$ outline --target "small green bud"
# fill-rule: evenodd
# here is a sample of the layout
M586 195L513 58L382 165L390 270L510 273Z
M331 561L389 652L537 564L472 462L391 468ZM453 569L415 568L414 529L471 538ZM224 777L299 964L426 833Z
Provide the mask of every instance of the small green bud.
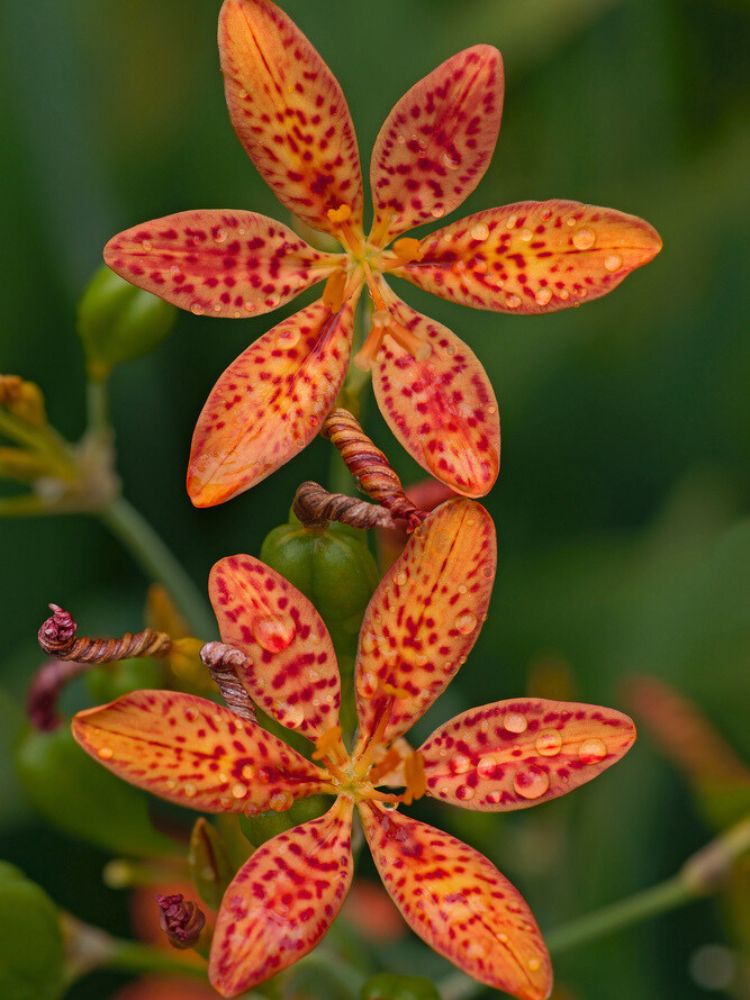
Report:
M58 911L54 904L40 887L26 878L18 869L4 862L0 862L0 994L3 1000L57 1000L65 990L64 950Z
M75 742L67 726L61 726L51 732L27 731L18 745L16 760L18 776L33 805L51 823L71 835L122 855L146 857L160 856L176 852L175 842L154 829L148 817L148 796L116 777L89 757Z
M321 615L335 639L356 640L364 612L378 581L378 573L375 561L366 545L364 534L346 526L333 523L324 529L303 527L294 517L289 523L272 530L265 540L261 550L261 559L290 581L310 599Z
M188 857L189 867L192 879L203 901L214 909L218 909L223 895L234 873L222 836L214 826L201 816L194 825L191 834Z
M165 673L164 664L152 658L128 659L96 667L88 671L85 676L86 683L93 702L97 704L106 703L135 690L148 689L158 689L165 686Z
M361 1000L440 1000L440 995L435 985L428 979L420 977L413 977L387 973L381 973L368 980L362 988Z
M90 377L99 380L106 378L113 367L120 363L135 359L150 352L172 331L177 315L176 308L148 292L141 290L118 276L107 267L102 267L95 274L85 290L78 306L78 331L85 349Z

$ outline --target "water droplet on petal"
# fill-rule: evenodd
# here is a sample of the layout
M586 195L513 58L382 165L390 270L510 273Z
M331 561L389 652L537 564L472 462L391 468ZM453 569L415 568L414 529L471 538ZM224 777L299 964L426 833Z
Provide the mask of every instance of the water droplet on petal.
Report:
M613 272L617 270L621 267L623 262L621 256L617 254L611 254L606 257L604 263L605 269L610 272Z
M219 228L214 232L213 236L216 243L222 243L226 241L227 237L227 233L225 229Z
M549 303L552 298L552 290L546 286L538 290L535 296L535 300L538 305L543 306Z
M445 213L444 208L437 206L431 210L432 217L438 219L443 217Z
M514 777L513 782L513 786L516 793L524 798L531 800L539 798L547 792L550 784L550 780L547 773L538 768L532 766L527 769L518 771Z
M587 250L594 246L596 239L596 235L594 231L586 226L575 231L572 237L573 245L579 250Z
M202 304L196 301L193 301L190 306L190 310L194 315L199 316L203 314L205 310Z
M493 774L498 762L494 756L488 755L482 757L477 766L477 770L480 777L487 778Z
M298 329L288 327L288 328L281 330L278 334L277 339L279 346L285 349L288 349L295 346L299 342L301 334Z
M476 615L469 611L465 611L458 616L455 623L456 628L460 634L465 635L471 634L476 629L478 622Z
M532 958L527 962L528 968L532 973L538 971L541 967L541 961L537 958Z
M505 304L507 308L514 309L518 308L521 304L522 300L518 295L512 294L508 294L506 297Z
M197 790L195 785L190 782L184 783L183 790L184 794L188 797L192 797L196 794Z
M233 797L237 799L241 799L245 797L248 791L247 786L240 782L236 782L232 787L231 792Z
M558 730L546 730L539 734L536 740L535 745L537 751L540 755L550 757L555 756L560 753L562 746L562 737Z
M287 791L279 790L271 795L269 802L270 807L275 811L280 812L288 810L292 805L294 800L291 794Z
M593 738L584 741L579 748L578 755L583 764L594 764L599 762L607 756L607 748L605 743L601 740L597 738Z
M576 225L578 220L573 216L571 216L566 219L566 224L570 227L572 227Z
M570 295L569 291L566 289L561 289L558 294L561 299L565 301L569 299Z
M396 582L399 587L402 587L406 585L408 578L406 573L402 571L396 577Z
M445 167L450 170L457 170L460 166L460 160L456 158L450 153L446 151L442 155L442 161Z
M477 241L486 241L490 234L488 225L484 221L476 224L471 228L470 233L472 240Z
M151 241L145 238L142 242L142 246L145 251L150 251L153 247L153 245Z
M506 228L510 230L514 228L517 222L517 217L514 213L507 218L506 224Z
M451 772L456 775L466 773L471 770L472 764L469 757L460 753L456 753L451 758L449 764Z
M357 690L362 696L367 698L371 697L376 693L378 686L378 680L376 675L369 671L363 671L357 674Z
M104 746L98 749L97 753L99 758L103 760L107 760L113 758L113 750L109 747Z
M286 702L281 702L276 708L275 714L279 721L285 726L292 729L298 728L304 721L305 715L303 707L298 704L293 705Z
M522 713L510 712L504 716L503 723L504 728L509 732L517 734L525 732L528 726L528 722L526 718Z
M456 797L463 802L471 799L475 796L475 789L467 785L462 785L457 788L456 793Z
M275 653L283 651L290 645L296 634L296 627L291 617L287 615L269 615L256 618L252 625L252 633L257 643L268 652Z
M533 234L531 230L527 228L523 228L518 235L520 239L525 242L530 242L533 237Z

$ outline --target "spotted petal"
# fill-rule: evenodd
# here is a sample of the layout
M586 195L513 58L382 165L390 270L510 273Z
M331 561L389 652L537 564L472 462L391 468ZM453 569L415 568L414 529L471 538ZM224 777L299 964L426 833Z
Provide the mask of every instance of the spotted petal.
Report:
M437 729L420 749L423 759L428 795L467 808L482 811L506 811L524 808L565 794L596 777L623 757L633 744L636 734L632 720L616 710L584 704L535 699L496 702L470 710L457 716Z
M351 832L352 806L349 800L339 799L328 813L318 819L302 824L269 840L252 855L228 887L218 916L210 956L209 979L222 996L233 997L253 987L291 965L314 948L325 934L339 910L351 883L352 873Z
M219 625L222 640L243 650L250 665L240 673L240 678L251 696L261 708L282 724L314 739L337 724L340 701L340 680L334 649L324 622L310 601L281 575L260 561L248 555L226 557L214 565L209 578L209 594Z
M311 43L284 12L268 0L224 0L219 23L219 43L226 96L232 124L245 150L282 203L312 227L335 233L338 227L329 219L327 212L348 205L354 225L361 225L363 203L361 170L356 138L347 103L338 82Z
M241 720L231 711L201 697L170 691L136 691L104 706L77 713L72 723L73 735L85 751L118 776L158 796L199 811L253 813L270 809L285 811L297 799L326 789L325 773L257 724Z
M367 839L383 882L411 928L431 947L479 981L523 1000L545 1000L552 989L552 972L548 954L535 920L523 898L507 879L480 853L444 832L373 803L360 804L360 814Z
M360 730L358 749L362 749L380 725L379 743L386 743L405 733L441 693L459 669L474 644L487 611L496 565L496 540L493 522L486 510L476 502L457 498L438 507L411 537L402 554L381 581L364 615L356 664L356 696Z
M421 258L396 269L394 273L439 296L475 308L526 314L552 312L603 296L614 289L634 270L652 260L662 247L658 233L644 220L615 210L586 205L573 201L554 200L542 202L522 202L473 214L425 237L420 246Z
M427 358L416 357L387 333L373 366L373 386L379 406L389 426L402 445L423 468L456 492L471 497L479 497L489 492L498 476L500 457L500 426L497 403L492 386L480 362L472 351L446 327L417 312L399 299L389 310L398 323L431 347Z
M207 507L222 503L253 486L299 453L316 436L342 385L348 365L353 327L354 298L334 312L320 300L284 320L249 347L226 369L214 387L200 415L194 432L187 481L188 494L196 507Z
M198 210L174 214L136 226L113 237L104 249L104 261L121 277L181 308L222 318L243 318L268 312L292 299L302 291L327 277L339 261L340 256L318 252L287 227L265 216L250 212L226 210Z
M504 91L502 56L490 45L476 45L454 55L417 83L397 102L380 131L372 154L371 181L375 211L372 240L382 247L399 234L451 212L476 188L489 165L499 133Z

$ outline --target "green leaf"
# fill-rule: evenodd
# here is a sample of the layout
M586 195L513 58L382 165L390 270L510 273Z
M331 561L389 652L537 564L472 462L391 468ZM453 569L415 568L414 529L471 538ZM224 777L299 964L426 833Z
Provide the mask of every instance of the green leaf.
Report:
M65 988L64 964L64 950L57 908L40 887L26 878L17 868L0 861L0 987L0 996L5 1000L58 1000Z

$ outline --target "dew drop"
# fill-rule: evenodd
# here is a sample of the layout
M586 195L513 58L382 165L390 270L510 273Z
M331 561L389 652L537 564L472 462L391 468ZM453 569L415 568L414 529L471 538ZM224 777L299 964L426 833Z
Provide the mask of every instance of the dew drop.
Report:
M249 765L244 765L241 772L243 778L249 781L253 780L255 776L255 771L253 767Z
M288 792L280 790L271 795L269 802L270 807L275 811L280 812L288 810L294 802L292 795Z
M221 312L223 307L220 303L216 303L213 307L214 312L219 313Z
M272 309L277 307L280 303L280 298L274 295L269 297L266 301L266 304Z
M538 290L535 296L535 300L538 305L543 306L549 303L552 298L552 290L546 286Z
M287 349L294 347L299 342L301 334L299 330L294 328L287 328L279 332L277 339L278 343L282 348Z
M515 712L509 712L504 716L503 723L504 728L509 732L517 734L525 732L528 726L528 722L526 718L523 714Z
M113 750L109 747L100 747L97 752L100 759L105 760L111 759L113 756Z
M497 939L499 942L504 944L508 942L509 939L507 934L506 934L502 932L498 934L497 935Z
M516 793L524 798L531 800L539 798L548 791L550 783L549 777L547 773L533 766L525 770L519 770L514 777L513 786Z
M457 589L458 593L464 595L467 591L467 586L464 584L460 584Z
M556 730L546 730L539 734L536 740L535 745L537 751L541 756L550 757L555 756L560 753L562 746L562 738L560 733Z
M571 216L566 219L566 223L569 227L573 227L577 224L577 220L575 216Z
M460 166L460 160L453 157L450 153L446 151L442 155L442 161L445 167L450 170L457 170Z
M610 272L613 272L617 270L621 267L623 262L621 256L617 254L613 254L606 257L604 263L605 269Z
M268 652L274 653L283 651L290 645L296 635L296 628L293 620L287 615L269 615L256 618L251 627L253 635L257 643Z
M469 635L476 629L478 622L476 615L469 611L465 611L458 616L455 623L456 628L461 635Z
M587 250L594 246L596 239L596 235L594 231L586 226L575 231L572 237L573 245L579 250Z
M246 796L248 791L247 786L240 782L236 782L232 787L231 792L233 797L237 799L241 799Z
M402 587L406 585L408 578L406 573L402 571L396 577L396 582L399 587Z
M153 246L152 242L148 239L144 239L142 242L142 246L145 251L149 251L152 250Z
M481 758L477 767L478 774L483 778L489 778L493 774L498 762L494 756L489 755Z
M475 797L475 789L467 785L461 785L456 791L456 797L462 801L466 801Z
M445 213L445 209L437 206L431 210L432 217L438 219L443 217Z
M486 796L486 801L490 804L499 804L502 799L502 792L496 790L496 791L489 792Z
M450 758L449 766L452 773L457 775L466 773L471 770L472 766L470 758L465 755L460 753L456 753Z
M497 408L495 406L491 406L487 408L487 413L491 415L493 415L497 412Z
M533 239L533 234L531 230L527 228L523 228L518 235L520 239L524 242L529 242Z
M538 971L541 967L541 961L537 958L532 958L527 962L528 968L532 973Z
M607 748L605 743L601 740L597 738L593 738L584 741L579 747L578 756L582 763L587 764L594 764L599 762L607 756Z
M197 790L195 785L190 782L184 783L183 790L184 794L188 797L192 797L196 794Z
M559 297L564 301L568 300L570 296L569 290L565 289L561 289L559 292Z
M479 222L471 228L470 233L472 240L481 242L487 240L490 234L489 226L483 222Z
M516 226L517 221L517 217L514 213L507 218L506 224L506 228L510 230Z
M374 695L378 687L378 681L376 675L369 671L362 671L357 678L357 688L359 693L363 696L368 698Z
M304 721L305 716L303 707L299 704L293 705L286 702L282 702L277 706L276 713L279 720L282 724L289 728L294 729L298 728Z
M508 294L506 297L505 304L509 309L514 309L518 308L521 304L521 299L518 295L514 294Z
M217 243L222 243L226 241L227 237L227 233L225 229L219 227L214 234L214 241Z
M196 301L195 301L190 304L190 312L197 316L203 315L205 310L202 304Z

